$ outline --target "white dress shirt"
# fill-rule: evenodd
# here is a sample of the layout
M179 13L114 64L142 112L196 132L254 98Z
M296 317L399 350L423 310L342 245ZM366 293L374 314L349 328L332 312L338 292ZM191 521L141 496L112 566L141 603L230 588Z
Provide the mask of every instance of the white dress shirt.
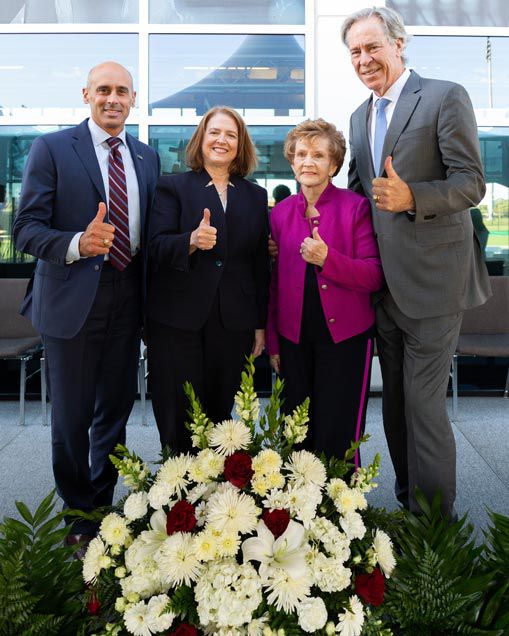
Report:
M132 157L126 142L126 133L125 128L117 136L122 142L119 147L123 162L126 179L128 202L129 228L131 247L131 252L133 256L140 248L141 234L140 228L141 224L139 192L137 177ZM111 137L109 133L96 124L91 117L88 121L88 125L101 174L107 199L105 203L109 208L109 158L110 148L106 140ZM69 246L66 256L66 264L81 259L79 252L79 240L84 232L79 232L73 238ZM107 214L104 222L109 222ZM109 259L106 254L105 259Z

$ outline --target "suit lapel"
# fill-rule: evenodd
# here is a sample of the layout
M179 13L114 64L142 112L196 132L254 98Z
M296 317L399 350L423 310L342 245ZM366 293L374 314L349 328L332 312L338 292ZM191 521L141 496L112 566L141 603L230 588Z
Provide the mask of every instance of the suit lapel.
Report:
M75 140L73 144L75 150L78 156L90 178L100 195L101 201L106 202L107 200L102 177L97 158L88 127L88 120L86 120L76 127L74 136Z
M392 156L396 144L401 134L405 128L417 105L420 100L420 93L421 87L420 82L420 78L416 73L412 72L401 93L396 105L385 139L383 148L382 157ZM385 174L384 170L381 174Z
M360 106L357 112L356 123L356 133L361 143L355 143L356 157L357 163L366 166L368 172L368 176L370 180L376 176L374 171L372 158L369 132L368 128L369 114L371 103L371 98L369 98Z
M133 162L137 178L138 184L140 208L141 222L141 227L145 228L145 221L147 206L147 192L146 171L144 168L144 158L142 153L137 150L138 141L126 133L126 140Z

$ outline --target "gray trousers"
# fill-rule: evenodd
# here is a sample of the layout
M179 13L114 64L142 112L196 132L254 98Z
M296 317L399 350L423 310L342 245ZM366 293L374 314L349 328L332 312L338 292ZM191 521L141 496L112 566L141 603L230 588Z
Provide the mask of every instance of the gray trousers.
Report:
M396 495L399 501L413 512L420 512L414 493L416 485L430 502L438 488L442 494L442 513L455 517L454 504L456 489L456 450L454 436L446 408L447 387L453 354L456 347L463 313L420 319L412 319L402 313L396 305L391 295L387 294L376 306L377 343L383 382L383 414L384 428L396 476Z

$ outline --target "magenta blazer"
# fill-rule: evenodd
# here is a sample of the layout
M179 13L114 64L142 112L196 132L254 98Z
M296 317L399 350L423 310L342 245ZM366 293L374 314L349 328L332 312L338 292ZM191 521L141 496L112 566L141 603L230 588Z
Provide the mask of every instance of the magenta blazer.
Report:
M305 217L307 202L302 192L287 198L273 208L270 215L271 234L278 247L278 254L272 274L270 292L266 344L269 355L279 354L279 334L295 343L299 343L302 315L306 264L298 251L304 239L312 235L313 228L318 227L320 236L328 246L328 254L323 268L316 267L319 291L325 317L332 339L336 343L363 332L374 324L374 312L370 300L371 293L380 289L383 283L383 275L371 219L370 205L366 198L346 189L341 189L329 184L315 204L320 216L309 219Z

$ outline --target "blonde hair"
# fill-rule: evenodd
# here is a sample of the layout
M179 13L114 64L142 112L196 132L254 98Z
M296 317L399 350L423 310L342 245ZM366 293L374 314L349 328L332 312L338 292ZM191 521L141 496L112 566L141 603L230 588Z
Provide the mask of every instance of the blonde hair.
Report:
M302 140L311 142L318 138L324 138L328 140L329 144L329 154L331 160L337 167L332 177L337 175L343 164L346 151L346 143L343 135L334 125L320 118L315 120L307 120L299 124L289 132L286 138L284 146L284 156L292 165L295 154L295 148L298 141Z
M230 165L230 174L242 177L252 173L256 168L258 163L254 144L250 136L246 125L243 119L234 109L224 106L218 106L207 111L196 128L186 148L186 164L193 170L197 171L204 168L204 162L202 150L202 143L208 123L213 116L219 113L225 114L233 119L236 123L238 134L238 148L237 155Z

